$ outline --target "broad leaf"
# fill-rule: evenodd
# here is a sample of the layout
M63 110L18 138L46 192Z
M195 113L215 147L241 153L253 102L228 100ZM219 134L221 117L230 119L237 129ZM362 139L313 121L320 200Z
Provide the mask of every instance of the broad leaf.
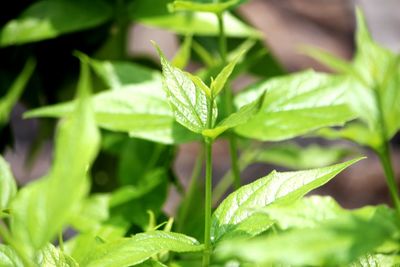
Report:
M158 253L166 251L183 252L195 252L200 251L204 248L194 239L182 234L158 231L138 234L130 238L124 238L102 244L94 248L92 252L88 257L81 265L92 267L99 266L104 267L120 267L129 266L141 263Z
M344 215L346 211L338 205L336 201L330 197L316 196L305 197L293 203L286 205L271 205L258 211L268 215L270 220L276 223L279 227L281 229L285 230L291 228L311 228L319 226L320 224L330 220L338 218Z
M237 106L243 106L256 98L266 91L265 100L260 112L249 121L249 122L236 127L236 132L245 137L266 141L277 141L295 137L317 129L328 126L342 125L347 121L354 118L355 114L348 107L345 103L343 96L347 88L341 80L324 74L316 73L312 71L306 71L301 73L279 78L275 78L256 84L237 96L235 100Z
M9 165L4 159L1 155L0 157L0 218L1 216L2 210L7 209L11 200L14 198L17 192L17 187Z
M90 63L96 73L110 89L122 89L125 85L142 83L151 82L161 82L161 75L159 71L156 71L131 62L119 61L103 61L92 59L91 58Z
M341 147L334 146L330 147L323 147L316 144L312 144L304 147L298 145L292 142L290 143L286 142L281 144L275 144L268 146L257 148L253 150L256 154L254 162L267 163L284 167L296 170L298 170L323 167L334 164L340 161L346 157L354 153L348 149ZM320 131L327 129L331 130L330 128L325 128Z
M164 87L167 93L168 99L177 121L179 123L190 130L196 133L202 133L203 130L208 128L207 125L208 118L211 116L212 125L215 121L217 116L217 110L216 105L212 99L209 99L203 89L193 82L189 75L188 75L179 69L172 66L165 57L159 47L155 45L160 57L163 71L164 81ZM210 115L209 113L209 108L212 104L212 110Z
M216 250L217 254L224 258L229 257L234 257L255 264L260 264L264 266L268 264L278 264L300 266L342 266L352 262L361 256L371 252L387 240L391 240L396 230L395 216L387 211L385 208L378 208L372 212L369 216L361 216L358 214L348 214L327 222L315 228L301 229L297 229L279 234L246 241L226 242L221 244Z
M2 244L0 244L0 266L3 267L24 267L24 265L23 263L17 254L14 250L14 249L9 246Z
M95 95L92 100L94 110L98 126L109 130L128 133L131 136L168 144L181 143L196 140L196 136L177 123L175 121L173 114L163 91L161 82L156 81L154 82L148 82L124 87L123 89L100 93ZM59 104L47 107L39 108L25 113L25 118L40 117L61 117L71 112L75 106L72 102L65 104Z
M217 17L213 14L200 12L193 12L188 16L187 12L180 12L170 13L167 9L167 5L172 1L168 0L137 0L132 2L128 7L128 11L132 20L151 27L155 27L165 29L179 34L186 35L190 34L204 36L216 36L219 34L218 21ZM226 31L225 34L229 37L238 37L247 38L245 37L261 38L262 34L255 29L247 25L228 12L224 12L223 17Z
M242 187L228 196L217 208L212 217L211 235L214 243L235 228L235 226L248 218L255 213L256 210L272 204L281 203L290 203L295 201L314 189L319 187L325 184L343 170L349 166L360 160L360 158L323 168L304 171L290 172L285 172L281 173L274 171L265 177L259 179L254 182Z
M26 9L19 18L10 21L0 30L0 46L4 46L20 44L54 38L62 34L83 30L100 25L110 19L112 15L112 9L105 1L99 0L94 4L89 0L60 0L56 1L50 0L42 0L36 2Z
M29 59L26 63L22 71L13 83L11 87L8 91L6 95L0 99L0 129L8 122L11 111L14 106L19 99L30 78L33 73L36 64L33 59Z
M13 237L17 243L24 247L30 255L36 250L43 247L55 237L63 228L74 210L86 192L87 188L87 170L96 155L99 143L99 133L96 127L89 97L90 85L89 67L86 60L82 60L81 76L78 85L78 101L75 109L72 114L62 121L58 129L56 137L54 159L53 165L48 175L28 185L21 190L11 204L12 215L11 230Z
M400 104L400 92L399 88L400 82L400 56L380 46L373 41L369 32L363 15L361 11L357 9L357 24L356 43L357 47L355 57L351 63L346 63L324 52L316 50L311 52L311 55L345 75L343 79L348 88L346 95L347 102L359 117L361 121L366 126L343 130L345 139L349 137L349 130L352 139L356 142L377 149L382 143L391 139L400 128ZM357 130L357 135L353 134L353 130ZM371 137L373 141L367 141Z
M260 109L264 100L264 93L259 98L252 102L240 108L240 110L230 115L226 119L222 120L219 124L212 129L207 129L202 132L203 135L214 139L219 135L225 131L231 128L238 126L247 122L254 116L258 113Z
M65 254L60 250L52 245L53 244L48 244L46 247L41 250L38 257L38 261L40 266L45 266L70 267L79 267L78 263L71 257Z

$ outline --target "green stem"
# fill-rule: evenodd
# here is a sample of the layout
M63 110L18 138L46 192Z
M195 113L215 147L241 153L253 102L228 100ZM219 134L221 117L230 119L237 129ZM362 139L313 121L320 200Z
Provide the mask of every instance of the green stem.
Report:
M234 189L238 189L241 185L240 170L238 162L237 143L237 139L235 135L231 133L228 137L231 165ZM227 44L225 32L225 28L223 18L223 14L217 14L219 29L219 46L221 57L222 65L225 65L227 61ZM233 97L232 90L228 90L228 88L223 89L223 94L226 110L226 115L230 115L234 111L233 104Z
M62 231L60 231L58 236L59 246L60 250L63 252L64 252L64 248L63 235Z
M212 200L212 140L206 140L205 145L206 166L205 189L205 223L204 238L205 248L203 256L203 267L208 267L210 262L211 249L211 222Z
M198 184L197 182L199 178L202 168L204 153L203 149L202 148L197 157L192 173L187 193L186 193L184 201L182 201L182 206L180 214L180 217L178 221L178 226L177 228L178 232L182 232L183 228L184 223L185 224L187 217L189 213L189 210L193 201L194 196L198 188Z
M12 247L13 247L16 253L17 253L24 265L24 266L29 267L33 267L35 266L31 260L26 255L20 247L16 242L14 242L13 238L12 238L10 233L2 221L0 221L0 236L6 244L8 244Z
M386 180L390 193L393 203L398 214L399 216L400 214L400 202L398 186L395 177L392 164L390 157L390 150L388 142L384 142L384 143L377 152L379 158L382 166L384 170Z
M376 151L379 158L382 166L384 170L387 186L388 186L393 203L397 212L398 216L400 216L400 203L398 186L396 182L392 164L391 162L390 155L389 140L387 132L387 128L385 120L384 115L381 99L380 91L377 85L373 90L375 98L377 108L379 113L379 118L378 116L380 127L381 145Z

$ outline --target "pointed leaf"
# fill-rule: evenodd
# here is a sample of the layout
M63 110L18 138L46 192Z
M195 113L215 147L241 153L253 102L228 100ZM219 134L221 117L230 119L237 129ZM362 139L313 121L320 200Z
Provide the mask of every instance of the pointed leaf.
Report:
M86 29L102 24L111 18L112 14L112 8L104 1L100 0L94 5L92 1L88 0L73 1L67 0L60 0L56 1L50 0L37 1L26 9L19 18L9 21L0 31L0 46L5 46L33 42L53 38L63 34Z
M98 266L105 267L126 267L144 262L151 257L161 252L167 251L180 252L197 252L203 250L203 246L199 244L199 242L192 238L182 234L159 231L138 234L130 238L119 239L96 246L88 257L82 264L83 266L94 267Z
M214 139L219 135L228 129L233 128L245 123L251 119L260 109L264 100L264 93L259 98L252 102L240 108L240 110L232 114L228 117L222 121L215 127L212 129L207 129L202 132L203 135Z
M31 76L32 76L36 63L33 59L29 59L26 63L22 71L13 83L11 87L8 91L6 95L0 99L0 131L2 126L8 122L11 111L14 106L19 99Z
M217 110L214 102L212 114L207 113L212 100L208 99L203 89L199 88L190 78L188 75L179 69L172 66L168 61L158 46L154 44L160 56L164 79L164 87L167 93L167 96L177 121L179 123L195 133L200 133L207 128L207 121L209 116L212 116L212 123L215 122L217 115Z
M265 100L260 112L247 123L241 125L235 128L236 133L245 137L266 141L277 141L295 137L317 129L328 126L342 125L349 120L355 118L355 114L347 105L344 97L347 87L340 78L333 77L311 71L306 71L301 73L293 75L271 79L252 86L247 90L237 96L235 100L237 106L241 106L248 103L256 98L264 92L266 92Z
M94 115L91 110L91 105L89 95L91 89L89 67L86 60L82 59L81 77L78 84L77 103L75 110L60 125L57 132L55 144L54 163L48 175L21 189L11 204L12 215L11 226L12 235L16 242L23 247L30 256L37 250L43 247L61 231L74 210L86 192L87 188L87 171L97 153L99 142L99 134L94 121Z
M230 76L236 65L253 45L254 45L254 42L251 44L243 47L241 51L239 51L237 55L229 64L224 67L214 80L212 80L211 85L211 90L214 97L216 97L221 92Z
M17 188L16 183L8 163L6 162L2 156L0 156L0 218L1 216L2 210L7 209L9 206L10 201L14 198L17 192Z
M183 42L181 45L181 46L178 51L175 55L171 63L174 67L181 69L184 69L187 65L189 62L191 55L192 36L190 35L186 35Z
M213 242L216 242L227 233L234 229L236 225L254 214L256 209L262 208L274 203L290 203L295 201L314 189L319 187L325 184L343 170L349 166L360 160L360 158L323 168L304 171L290 172L285 172L281 173L274 171L267 176L259 179L254 182L242 187L228 196L217 208L212 217L212 224L211 233Z

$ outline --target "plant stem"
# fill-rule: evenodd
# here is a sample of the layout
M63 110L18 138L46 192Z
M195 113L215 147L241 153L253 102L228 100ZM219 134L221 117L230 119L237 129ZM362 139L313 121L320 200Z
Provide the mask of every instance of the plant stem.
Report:
M390 157L390 150L388 142L384 142L384 143L377 152L379 158L382 166L384 170L386 180L390 193L393 203L398 214L399 216L400 214L400 203L398 186L395 177L392 164Z
M203 267L208 267L210 262L211 248L211 222L212 200L212 140L206 140L205 145L206 166L205 189L205 223L204 238L205 248L203 256Z
M240 174L240 170L238 162L237 145L237 139L235 135L231 133L228 137L231 165L234 189L238 189L241 184ZM222 65L225 65L227 60L227 43L226 39L224 23L223 18L223 14L218 14L219 36L219 46L221 57ZM230 115L233 111L233 96L232 91L227 88L223 89L223 94L226 110L226 115Z
M197 182L199 178L202 169L202 165L204 160L204 152L202 148L201 150L197 156L197 157L192 173L190 181L187 192L185 196L185 198L182 202L182 206L179 219L177 228L178 232L182 232L183 226L187 218L188 213L190 208L193 201L194 194L195 194L198 187L198 183Z
M59 246L59 247L62 252L64 252L64 246L63 235L62 231L60 231L58 236Z
M376 105L378 109L379 115L378 120L379 118L380 133L381 139L381 143L380 147L375 150L380 160L382 166L384 170L387 186L388 186L393 203L397 212L397 215L400 216L400 203L398 186L396 182L392 164L391 162L390 155L389 140L387 132L387 126L385 121L380 92L379 87L373 88Z

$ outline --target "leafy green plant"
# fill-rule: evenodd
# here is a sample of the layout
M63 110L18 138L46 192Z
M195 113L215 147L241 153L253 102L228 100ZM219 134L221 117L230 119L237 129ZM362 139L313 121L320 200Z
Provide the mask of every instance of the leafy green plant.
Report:
M124 60L121 50L122 31L104 43L97 53L91 55L75 52L80 62L80 72L75 100L37 108L24 113L25 118L48 117L61 118L55 136L55 149L52 166L47 175L19 188L6 161L0 157L0 261L0 266L309 266L391 266L399 263L399 247L398 194L389 155L388 142L398 130L399 76L398 56L381 48L371 40L359 10L357 39L358 50L354 64L350 65L320 51L312 50L311 54L341 71L345 75L332 75L309 71L261 80L235 95L229 84L242 72L258 73L251 69L260 62L265 63L265 50L258 51L260 34L229 12L245 1L235 0L218 2L170 1L102 1L92 10L88 1L41 0L26 9L21 16L6 23L0 31L0 46L21 44L48 39L97 26L110 20L124 30L130 20L167 29L183 35L182 45L172 60L168 60L159 45L152 43L160 58L162 72ZM292 143L281 143L262 145L258 141L276 142L316 133L329 138L345 137L374 149L381 159L397 212L384 205L345 210L329 196L305 196L315 189L327 183L344 170L363 158L358 156L344 162L343 158L356 153L340 148L322 148L314 145L304 148ZM176 147L186 142L199 142L202 147L193 170L189 188L185 191L171 168ZM2 123L6 124L10 111L33 73L34 63L30 60L4 99L0 102ZM228 139L231 169L213 188L213 144L219 139ZM255 162L268 162L298 170L283 172L275 171L242 186L241 170ZM161 211L169 186L174 186L182 196L181 206L176 218L170 218ZM193 74L184 69L193 53L207 66ZM206 49L207 42L198 36L218 36L214 50ZM100 55L109 48L119 60L102 60ZM230 37L244 37L232 51ZM200 190L203 163L205 164L204 193ZM110 172L104 170L110 160L115 165ZM67 10L77 16L70 24ZM235 190L224 198L226 191L232 184Z

